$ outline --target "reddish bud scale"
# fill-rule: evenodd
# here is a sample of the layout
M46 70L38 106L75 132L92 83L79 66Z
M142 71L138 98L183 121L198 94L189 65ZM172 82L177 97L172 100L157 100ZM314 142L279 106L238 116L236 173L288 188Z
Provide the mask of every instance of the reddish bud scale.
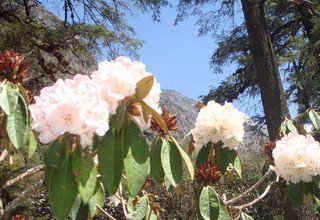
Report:
M162 117L166 124L169 131L176 131L177 129L177 119L175 115L171 115L169 111L164 108L162 110ZM161 127L156 121L153 117L151 121L151 125L150 129L156 132L160 135L163 136L166 134Z
M18 53L13 50L7 50L1 53L0 54L0 81L7 80L13 83L23 83L24 80L26 76L28 66L24 59L24 56L22 56Z
M207 185L215 183L220 179L221 175L221 174L217 165L218 164L216 164L212 162L203 162L195 171L195 178L196 182L200 185L207 186Z

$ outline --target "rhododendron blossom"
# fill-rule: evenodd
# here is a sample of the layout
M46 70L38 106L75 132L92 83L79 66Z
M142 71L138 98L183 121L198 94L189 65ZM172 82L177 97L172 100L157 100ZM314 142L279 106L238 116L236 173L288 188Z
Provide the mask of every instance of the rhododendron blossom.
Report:
M109 106L109 110L110 114L115 114L117 106L121 100L127 97L134 95L136 89L136 85L139 81L145 77L152 75L150 72L146 72L144 63L133 61L126 57L119 57L112 61L106 61L99 63L99 69L91 75L92 79L97 85L101 87L102 97L108 102ZM152 88L148 95L143 100L150 106L158 112L161 113L161 109L159 107L160 94L161 92L159 82L158 84L154 79L154 83ZM135 119L140 126L141 130L144 130L150 127L150 120L146 123L142 116L135 116Z
M289 133L280 140L276 142L276 146L272 153L274 160L274 166L271 167L276 173L279 176L286 180L287 184L291 183L308 182L312 181L312 176L320 175L320 147L319 142L315 141L311 135L300 135L297 133Z
M195 143L195 148L200 148L208 143L208 142L217 143L220 141L224 142L222 147L227 147L231 150L237 147L243 139L244 131L245 114L241 113L236 109L229 103L225 103L223 106L213 101L209 101L207 105L202 108L198 114L195 125L195 127L192 131L193 139Z
M80 144L84 147L92 143L93 134L102 135L109 129L108 119L109 121L108 103L101 98L101 93L99 89L89 77L84 75L76 75L73 79L59 80L53 85L42 89L39 96L35 96L36 103L29 106L32 118L32 129L39 133L39 140L43 143L47 144L55 140L59 136L68 133L80 136Z

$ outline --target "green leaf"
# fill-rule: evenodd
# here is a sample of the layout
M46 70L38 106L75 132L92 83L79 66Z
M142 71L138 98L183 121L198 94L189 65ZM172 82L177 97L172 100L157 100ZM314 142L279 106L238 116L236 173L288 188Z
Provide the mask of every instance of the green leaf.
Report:
M102 207L104 206L105 198L105 194L103 189L100 184L101 183L97 183L96 189L93 196L91 198L89 202L89 209L92 217L98 214L99 213L99 209L97 209L97 205L100 205L98 206Z
M81 199L81 196L79 195L78 194L74 202L73 206L71 210L71 219L74 220L84 220L88 219L89 213L89 209L88 205L84 205Z
M118 131L119 132L123 126L125 119L126 106L124 105L119 105L116 110L116 114L111 117L110 123L110 127L112 132Z
M163 139L163 144L161 150L161 161L163 169L167 178L170 183L171 184L175 187L180 183L182 176L182 162L179 150L177 148L173 143L168 141L165 139Z
M77 146L77 148L74 152L72 164L73 172L77 185L78 190L81 196L84 205L86 205L92 197L96 187L97 176L97 172L95 164L92 157L86 149L82 150L82 146Z
M234 150L229 150L229 148L227 147L221 147L224 145L220 144L217 144L216 147L216 153L217 163L221 173L225 173L229 164L231 164L239 176L240 177L241 177L241 170L242 168L240 159L238 156L236 151Z
M314 197L315 201L318 207L320 207L320 198L319 198L315 196Z
M154 76L150 75L152 76L149 76L145 77L138 82L136 86L136 96L139 100L143 100L149 93L151 90L154 83Z
M29 131L29 127L27 113L27 107L21 97L20 98L19 96L18 101L12 114L7 116L6 127L7 132L10 140L14 147L18 149L20 149L25 146L28 139Z
M152 210L150 206L149 207L149 219L147 220L158 220L158 218L155 212L153 211Z
M229 150L229 154L232 162L232 165L234 169L240 178L242 178L242 164L240 158L235 150Z
M129 121L126 125L124 132L123 146L124 152L124 166L127 179L128 187L129 192L132 197L136 196L141 189L149 173L150 169L149 148L145 138L138 127L135 122Z
M309 110L309 117L314 127L318 130L320 130L320 118L319 114L315 111L313 110Z
M150 174L154 179L156 182L160 184L164 182L164 173L161 162L161 148L163 144L163 141L160 137L156 139L151 149L150 156L151 167Z
M15 111L16 106L17 106L19 95L18 91L14 89L14 85L11 83L7 81L2 87L2 89L0 95L0 106L3 110L8 116L13 114Z
M31 129L29 132L29 145L28 154L28 158L31 158L34 154L36 150L37 146L37 140L33 131Z
M219 218L217 219L222 220L231 220L227 207L222 203L220 199L219 200Z
M283 121L280 126L280 130L279 135L282 136L286 135L287 131L287 119Z
M208 186L202 189L199 200L199 207L201 215L205 220L214 220L218 219L219 215L219 206L220 206L219 202L219 198L218 196L212 187Z
M178 142L171 136L171 138L176 147L179 151L182 158L186 166L189 173L190 179L193 180L194 178L194 169L191 161L189 157L185 151L180 147Z
M137 220L141 220L147 215L148 211L148 199L146 197L142 197L140 200L140 202L137 206L137 207L134 212L134 218L132 219Z
M305 190L305 183L301 182L300 182L296 184L290 183L291 184L287 186L287 190L289 199L292 201L294 206L298 206L298 205L302 204Z
M208 155L209 157L210 149L212 144L210 141L209 143L201 148L200 149L197 156L196 161L196 168L199 168L200 165L208 160Z
M139 101L143 109L148 112L161 127L167 134L169 132L166 124L161 115L148 105L143 101Z
M65 220L68 216L73 206L74 201L78 193L77 190L76 183L74 177L72 173L72 155L70 155L60 168L56 169L52 169L52 171L48 187L50 200L52 209L55 215L58 220Z
M98 151L98 156L100 171L102 182L105 188L109 194L115 194L119 186L121 178L123 166L122 143L122 131L119 132L115 131L114 133L109 130L102 139L99 144Z
M46 154L46 164L53 168L57 168L61 166L66 159L66 152L68 147L68 139L66 136L62 136L54 141L48 148Z
M297 130L292 121L293 120L288 120L287 123L287 127L290 132L297 132Z
M242 212L241 215L241 219L244 220L254 220L254 218L244 212Z

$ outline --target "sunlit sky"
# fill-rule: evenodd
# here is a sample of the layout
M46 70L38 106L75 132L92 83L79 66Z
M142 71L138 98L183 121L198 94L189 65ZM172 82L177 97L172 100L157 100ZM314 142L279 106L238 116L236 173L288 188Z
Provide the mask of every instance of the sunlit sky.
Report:
M140 56L140 61L144 63L148 72L153 73L163 89L173 89L186 96L193 99L198 100L199 96L208 94L211 86L216 87L221 81L232 73L235 66L225 66L223 69L223 74L216 74L210 67L209 63L211 55L217 47L217 40L211 37L210 33L206 36L198 37L198 28L195 17L190 17L177 25L173 25L177 14L176 7L168 7L161 10L161 22L154 22L150 13L143 14L138 12L127 16L127 20L137 33L136 37L144 41L143 47L138 52ZM250 115L261 114L261 104L259 108L255 110L247 107L252 105L259 100L253 99L238 101L234 103L236 107ZM240 23L242 18L241 11L236 17L235 23ZM62 16L56 7L50 9L58 16ZM291 106L290 110L295 111Z
M141 61L146 64L148 71L153 72L163 89L174 89L186 96L191 98L196 99L201 95L207 94L211 85L218 85L218 82L225 77L218 74L214 74L212 69L209 66L209 61L212 53L217 46L213 39L209 36L201 37L198 36L198 28L195 24L195 19L190 18L186 20L178 25L174 25L174 21L177 13L175 8L167 8L161 11L161 22L157 23L152 21L150 14L138 15L130 18L129 22L135 29L139 38L145 41L143 48L138 52L141 56Z

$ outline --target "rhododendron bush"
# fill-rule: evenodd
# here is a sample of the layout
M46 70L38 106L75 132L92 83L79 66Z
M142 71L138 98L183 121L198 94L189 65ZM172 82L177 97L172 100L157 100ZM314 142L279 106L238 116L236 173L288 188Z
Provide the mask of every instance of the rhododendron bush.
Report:
M40 146L46 149L42 166L31 169L14 179L7 181L1 189L8 189L17 182L44 169L45 178L0 209L0 216L10 219L10 213L28 196L45 185L48 191L52 209L57 219L89 219L101 212L110 218L115 219L103 209L106 196L115 196L122 202L125 219L158 219L166 215L155 199L156 195L144 189L149 180L179 189L185 169L188 173L190 180L194 182L194 199L191 209L190 219L221 219L250 218L243 210L252 206L264 197L276 181L285 181L288 189L286 197L294 200L297 205L303 202L304 195L313 196L318 203L320 197L319 189L320 155L320 145L293 120L286 119L282 124L277 142L266 145L264 150L269 157L265 172L259 181L243 193L233 198L227 196L226 179L234 181L242 177L242 163L236 151L243 139L244 133L245 114L241 113L229 103L222 105L211 101L200 108L194 127L185 139L190 141L188 153L197 155L194 163L190 160L189 156L170 133L177 129L177 118L159 107L160 87L152 74L147 72L144 64L125 57L119 57L112 61L105 61L99 64L99 68L89 76L76 75L71 79L59 80L51 86L42 89L39 95L34 97L21 86L27 70L23 57L12 51L1 53L0 60L1 88L0 97L0 121L0 161L7 159L11 162L14 152L28 146L29 158L34 154L38 140L44 145ZM247 204L242 200L252 191L260 187L263 182L269 183L261 195ZM320 129L320 115L310 108L306 113L316 129ZM153 140L147 140L143 132L148 129L154 132ZM126 186L127 196L123 192L123 185Z

